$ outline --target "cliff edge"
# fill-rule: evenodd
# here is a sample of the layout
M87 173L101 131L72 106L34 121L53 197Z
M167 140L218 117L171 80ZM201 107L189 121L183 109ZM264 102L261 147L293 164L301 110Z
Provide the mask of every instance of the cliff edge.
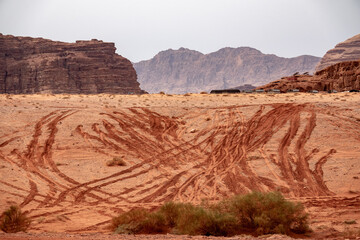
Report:
M345 41L338 44L332 49L327 52L323 57L315 68L316 72L325 69L325 68L340 62L353 61L360 60L360 34L359 34L350 38Z
M113 43L108 43L94 39L90 41L76 41L76 43L68 43L48 40L41 38L19 37L0 34L0 93L26 94L39 93L71 93L84 94L105 93L136 94L145 93L140 88L137 79L137 74L129 60L115 53L116 48Z

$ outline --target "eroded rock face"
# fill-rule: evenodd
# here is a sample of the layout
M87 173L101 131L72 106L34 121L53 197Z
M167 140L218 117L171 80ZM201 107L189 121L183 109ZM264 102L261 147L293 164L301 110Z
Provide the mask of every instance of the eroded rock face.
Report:
M82 93L86 94L97 93L105 93L136 94L143 93L139 86L136 73L131 62L127 59L115 53L116 48L113 43L108 43L94 39L90 41L76 41L76 43L70 43L58 42L40 38L18 37L0 34L0 93L20 93L24 94L37 93Z
M263 86L256 88L259 89L269 90L272 89L279 89L283 92L293 89L298 89L301 91L308 91L312 90L325 91L330 91L334 90L339 91L343 91L355 89L356 90L360 90L360 61L351 61L347 62L341 62L328 67L318 72L313 76L308 76L304 75L296 76L285 77L279 80L275 81Z
M316 67L315 71L319 71L327 67L335 64L340 62L360 60L360 34L359 34L343 42L338 44L332 49L327 52Z
M223 48L216 52L208 54L203 54L199 52L183 48L176 50L169 50L163 51L158 54L152 59L133 64L137 72L141 88L149 92L154 93L162 91L169 93L179 93L209 91L216 89L227 89L246 84L257 85L264 84L284 76L292 74L296 72L313 72L316 65L321 58L310 56L301 56L293 58L283 58L270 54L264 54L254 48L244 47L239 48Z

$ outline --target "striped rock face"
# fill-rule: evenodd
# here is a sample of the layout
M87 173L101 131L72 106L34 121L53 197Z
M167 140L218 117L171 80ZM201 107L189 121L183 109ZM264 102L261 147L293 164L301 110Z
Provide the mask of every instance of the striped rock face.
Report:
M334 48L330 50L326 53L318 64L315 69L315 71L319 71L325 69L325 68L340 62L360 60L360 34L358 34L341 43L337 44Z
M108 43L94 39L90 41L79 41L72 43L57 42L41 38L19 37L0 34L0 93L30 94L31 93L83 93L87 94L98 93L110 93L133 94L142 93L137 80L137 76L131 62L127 59L115 53L116 48L113 43Z

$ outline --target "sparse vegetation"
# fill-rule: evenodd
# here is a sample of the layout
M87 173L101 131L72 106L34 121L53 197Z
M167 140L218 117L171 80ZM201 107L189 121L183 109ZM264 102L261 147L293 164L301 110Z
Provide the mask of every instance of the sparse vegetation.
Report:
M117 156L119 157L115 157L111 160L107 161L106 165L109 166L126 166L126 163L123 158L125 157L121 156Z
M195 206L189 203L179 203L169 202L160 207L157 211L150 212L144 209L136 209L121 214L117 217L113 218L111 228L117 233L140 234L170 233L175 234L202 235L223 236L230 236L245 233L250 233L254 235L258 235L274 233L288 234L293 233L302 234L310 231L308 226L307 215L304 211L303 206L299 203L293 203L286 200L280 193L276 192L264 193L254 192L246 195L237 196L214 205L210 204L203 204L200 206Z
M354 220L345 220L344 223L347 224L355 224L358 223Z
M26 231L30 225L30 221L26 216L25 214L21 212L20 208L17 206L10 206L10 208L2 213L1 218L0 225L0 229L5 232L8 233L13 233L22 231Z
M258 192L254 192L243 196L236 196L230 200L230 211L235 214L240 223L241 227L255 232L257 234L267 234L274 233L289 234L290 232L303 233L310 231L307 220L308 216L304 211L304 207L299 203L293 203L287 200L278 192L262 193Z

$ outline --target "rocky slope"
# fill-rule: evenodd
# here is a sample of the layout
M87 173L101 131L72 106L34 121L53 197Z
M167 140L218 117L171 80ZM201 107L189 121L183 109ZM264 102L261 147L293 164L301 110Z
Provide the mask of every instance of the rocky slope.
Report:
M318 72L313 76L308 76L304 75L296 76L285 77L281 79L257 88L260 89L268 90L273 89L279 89L283 92L293 89L298 89L301 91L308 91L312 90L325 91L329 91L333 90L340 91L351 90L353 89L360 90L360 60L358 61L341 62L328 67Z
M84 93L88 94L93 93L119 93L126 94L143 92L139 87L136 73L130 61L115 53L116 48L113 43L107 43L94 39L90 41L76 41L76 43L71 43L57 42L41 38L19 37L0 34L0 93Z
M359 34L343 42L338 44L332 49L327 52L323 57L316 67L316 71L319 71L327 67L335 64L339 62L360 60L360 34Z
M176 50L169 50L163 51L158 54L152 59L134 64L138 77L142 89L152 93L163 91L170 93L179 93L209 91L213 89L223 89L230 88L245 84L258 85L264 84L275 79L298 72L312 72L320 58L312 56L301 56L293 58L283 58L270 54L264 54L255 49L247 47L239 48L223 48L216 52L208 54L203 54L199 52L183 48Z

